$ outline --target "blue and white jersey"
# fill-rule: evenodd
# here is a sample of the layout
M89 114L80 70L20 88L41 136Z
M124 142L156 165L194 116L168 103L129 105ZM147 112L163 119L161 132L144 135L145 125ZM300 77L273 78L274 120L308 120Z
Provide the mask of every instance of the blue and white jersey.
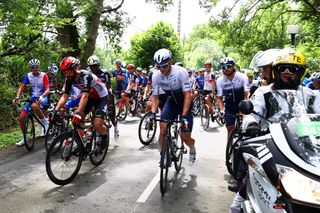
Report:
M239 72L235 72L234 79L230 80L224 75L218 78L217 83L217 96L223 96L225 101L226 107L233 106L231 105L238 107L238 103L242 100L244 99L244 92L250 90L247 76L244 74Z
M159 95L160 93L160 87L164 90L167 95L171 95L177 93L181 93L187 91L191 91L191 88L189 79L188 74L185 68L178 66L172 65L171 71L169 75L167 76L163 75L160 71L155 72L152 77L153 94L155 95Z

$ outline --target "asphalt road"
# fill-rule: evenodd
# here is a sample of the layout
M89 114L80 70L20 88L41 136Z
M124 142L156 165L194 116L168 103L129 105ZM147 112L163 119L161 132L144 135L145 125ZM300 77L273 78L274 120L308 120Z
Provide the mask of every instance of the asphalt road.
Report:
M84 162L78 175L71 183L65 186L57 186L49 180L45 168L45 158L46 152L42 147L28 154L24 147L0 157L0 212L8 213L13 212L44 212L48 213L63 212L142 212L179 212L189 213L206 212L213 213L227 212L234 194L227 190L227 185L230 178L224 164L224 157L226 138L226 129L211 123L209 130L204 132L200 126L200 118L195 118L193 136L196 140L197 160L193 167L187 163L188 154L184 156L183 169L176 175L172 166L169 175L169 188L165 196L161 196L159 184L159 161L160 157L157 143L153 143L148 146L144 146L139 142L137 132L139 119L130 117L119 125L120 133L119 141L114 141L112 135L108 154L103 164L98 167L92 166L88 159Z

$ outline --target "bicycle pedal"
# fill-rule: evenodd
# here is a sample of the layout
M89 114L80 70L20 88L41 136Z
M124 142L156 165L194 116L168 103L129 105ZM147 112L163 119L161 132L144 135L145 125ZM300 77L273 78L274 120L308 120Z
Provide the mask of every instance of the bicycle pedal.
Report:
M183 150L183 154L187 154L187 149L185 147Z

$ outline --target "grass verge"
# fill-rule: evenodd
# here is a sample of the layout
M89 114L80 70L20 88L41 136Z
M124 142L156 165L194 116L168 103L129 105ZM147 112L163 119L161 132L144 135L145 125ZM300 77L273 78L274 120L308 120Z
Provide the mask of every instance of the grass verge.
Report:
M9 131L3 132L0 133L0 149L5 148L13 144L14 144L22 139L22 134L20 128L16 128Z

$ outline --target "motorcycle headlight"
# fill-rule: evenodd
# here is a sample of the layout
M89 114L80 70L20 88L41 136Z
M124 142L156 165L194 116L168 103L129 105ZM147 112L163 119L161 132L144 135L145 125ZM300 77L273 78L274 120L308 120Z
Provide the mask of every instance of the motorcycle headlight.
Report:
M314 180L310 178L303 175L292 168L276 164L279 173L279 177L285 190L293 199L309 203L320 205L320 182Z

